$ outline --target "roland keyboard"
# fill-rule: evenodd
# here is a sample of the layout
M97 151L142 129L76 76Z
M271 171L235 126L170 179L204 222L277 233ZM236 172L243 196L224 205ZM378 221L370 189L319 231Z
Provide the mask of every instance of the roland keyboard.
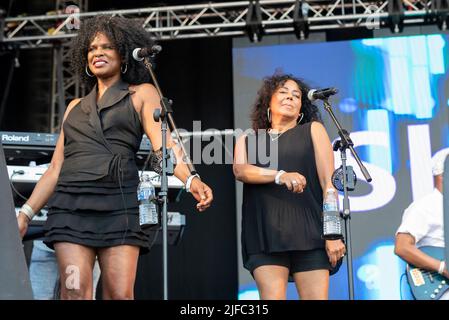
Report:
M59 135L60 134L25 132L14 132L0 131L1 140L3 147L7 164L18 165L27 165L32 161L39 164L49 163L56 145ZM139 150L136 156L136 161L140 166L145 160L147 155L152 148L151 143L145 134L143 136Z
M46 170L46 167L38 166L24 166L8 165L7 168L8 172L8 176L11 182L16 183L28 183L33 184L37 183ZM168 176L168 187L172 189L183 189L184 185L181 180L180 180L174 176ZM161 184L161 178L156 172L150 171L144 171L145 174L148 174L151 179L151 181L156 188L160 188ZM141 173L139 170L139 177Z

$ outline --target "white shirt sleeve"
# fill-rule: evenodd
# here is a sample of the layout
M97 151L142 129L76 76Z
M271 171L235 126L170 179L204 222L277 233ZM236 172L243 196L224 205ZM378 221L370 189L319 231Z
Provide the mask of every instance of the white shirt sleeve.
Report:
M415 243L419 242L422 238L428 234L430 227L431 227L427 218L428 212L422 206L417 203L412 203L404 212L401 224L397 230L396 235L399 233L408 233L415 238Z

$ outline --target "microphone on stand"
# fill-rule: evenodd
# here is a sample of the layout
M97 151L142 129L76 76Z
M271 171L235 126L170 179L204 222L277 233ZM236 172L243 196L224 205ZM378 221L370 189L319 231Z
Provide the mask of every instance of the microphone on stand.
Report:
M329 96L334 95L339 92L338 91L336 88L326 88L324 89L312 89L309 91L307 96L309 100L313 102L314 101L318 99L321 100L326 100Z
M152 58L162 50L162 47L159 45L154 45L150 48L137 48L133 50L132 55L133 59L137 61L142 61L145 57L149 57Z

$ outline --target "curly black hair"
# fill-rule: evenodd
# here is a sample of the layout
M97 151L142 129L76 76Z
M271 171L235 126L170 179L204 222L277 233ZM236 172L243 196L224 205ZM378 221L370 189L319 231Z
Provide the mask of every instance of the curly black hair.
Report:
M308 92L310 89L308 85L298 78L297 78L290 74L275 74L275 75L264 78L262 86L258 91L258 95L252 109L251 115L252 127L256 132L259 129L267 129L272 126L268 120L267 111L269 107L272 96L277 89L285 84L286 81L291 80L296 82L301 91L301 105L302 103L301 111L304 115L301 123L305 123L313 121L317 121L322 123L321 115L317 107L311 103L307 96Z
M150 47L154 45L154 41L148 32L142 27L142 23L139 23L140 20L133 20L117 16L112 17L108 16L96 16L82 21L81 22L81 27L76 38L72 41L71 52L72 61L71 64L72 70L81 77L81 81L89 89L95 85L97 80L96 77L89 77L85 72L85 68L87 64L87 59L88 49L96 34L101 33L105 35L112 43L117 50L121 58L128 66L126 73L121 75L123 80L130 84L139 84L151 81L147 70L141 64L132 58L132 51L136 48Z

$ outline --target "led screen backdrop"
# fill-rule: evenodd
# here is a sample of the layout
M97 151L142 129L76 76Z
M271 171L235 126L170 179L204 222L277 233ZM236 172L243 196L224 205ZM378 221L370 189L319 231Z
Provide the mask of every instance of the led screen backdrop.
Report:
M353 166L359 180L355 191L350 194L351 216L351 227L355 299L405 299L409 297L403 274L405 265L393 252L395 232L400 223L403 210L414 200L432 191L431 158L438 152L449 147L448 102L449 84L447 72L448 68L448 38L445 34L426 35L368 39L333 42L260 45L241 45L235 41L233 52L234 82L234 107L235 127L245 129L250 127L249 112L263 77L278 72L291 73L303 79L313 88L336 87L340 93L330 99L334 111L342 126L350 131L358 153L373 178L372 184L367 184L348 150L349 164ZM330 299L348 299L347 269L345 264L335 276L331 277ZM248 272L242 266L240 257L240 298L257 298L254 283ZM325 125L332 141L338 137L336 130L322 104L318 102ZM238 197L237 210L240 224L241 188L240 182L237 189ZM289 290L289 298L296 298L295 289L291 286ZM340 154L335 152L336 167L340 166Z

